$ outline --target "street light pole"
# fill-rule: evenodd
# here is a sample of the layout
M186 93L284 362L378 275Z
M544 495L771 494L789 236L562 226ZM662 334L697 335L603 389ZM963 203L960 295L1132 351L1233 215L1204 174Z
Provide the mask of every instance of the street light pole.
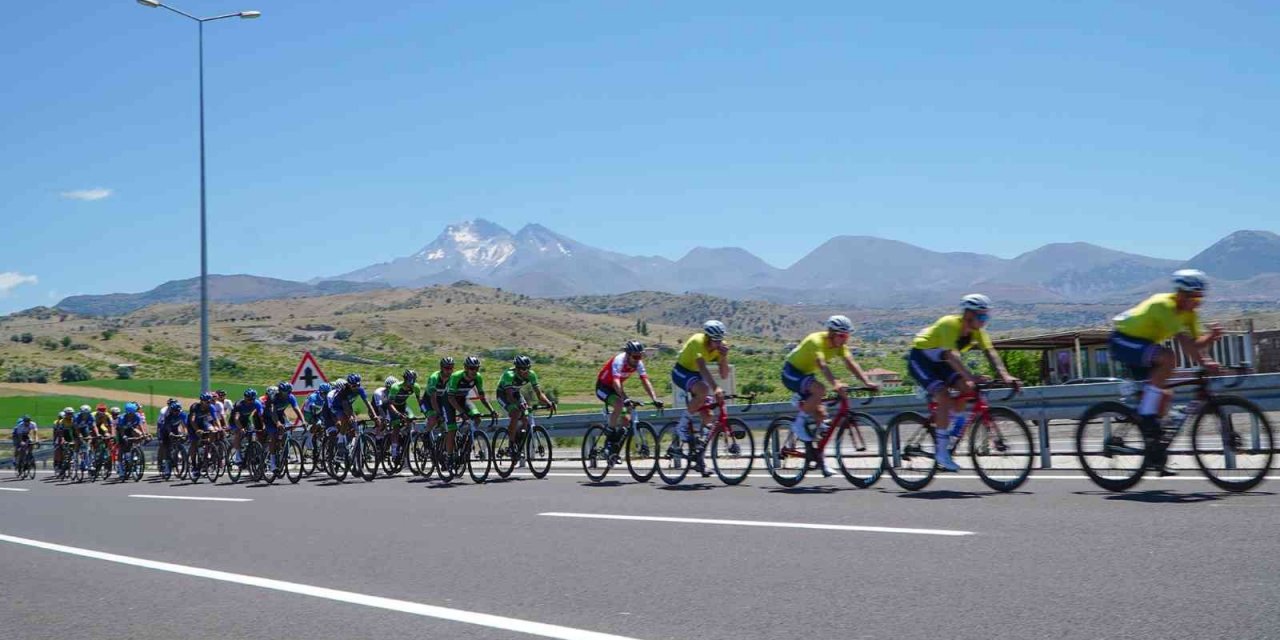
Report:
M200 18L186 13L155 0L137 0L139 4L151 8L163 8L197 22L198 29L199 128L200 182L200 361L201 391L211 391L209 348L210 339L208 305L207 236L206 162L205 151L204 67L203 62L203 23L234 17L245 19L252 19L260 17L260 11L245 11L206 18Z

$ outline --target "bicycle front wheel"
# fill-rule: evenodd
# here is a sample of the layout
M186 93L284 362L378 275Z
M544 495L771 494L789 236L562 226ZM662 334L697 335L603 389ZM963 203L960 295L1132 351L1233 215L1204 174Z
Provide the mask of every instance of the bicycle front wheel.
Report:
M367 482L371 481L376 477L379 464L379 450L377 442L371 434L363 433L357 438L356 449L353 453L353 462L357 467L357 475Z
M872 416L862 413L853 413L838 429L834 435L837 465L847 481L859 488L867 488L875 484L883 474L884 466L885 442L883 429Z
M489 438L483 432L474 431L467 462L467 471L473 482L478 483L484 483L489 475L492 464L492 453Z
M611 467L609 456L607 431L603 425L595 424L589 426L583 438L581 460L584 471L591 482L600 482L606 477Z
M1078 423L1076 434L1077 457L1085 474L1104 490L1119 492L1127 490L1137 484L1144 477L1147 454L1147 444L1141 428L1140 417L1131 407L1122 403L1109 401L1097 404L1087 410Z
M290 438L285 440L283 454L285 475L291 484L297 484L305 474L305 461L303 447L295 440Z
M531 474L538 479L542 479L546 477L550 470L553 459L553 444L548 431L540 426L535 426L528 435L526 460Z
M495 431L492 438L493 458L493 469L502 480L508 478L514 470L517 454L513 449L507 430L503 427Z
M1018 413L1005 407L992 407L985 418L972 425L968 439L971 459L980 478L987 486L997 491L1006 492L1014 490L1025 482L1031 472L1034 456L1034 445L1029 427Z
M1192 441L1197 464L1213 484L1227 491L1239 492L1251 489L1261 483L1270 468L1274 451L1271 428L1263 411L1250 401L1233 396L1220 396L1209 401L1194 418Z
M132 456L132 475L135 482L141 481L145 468L145 455L140 443L135 445L131 452Z
M349 471L349 461L348 452L345 444L339 442L335 434L331 434L325 439L323 459L326 471L334 481L343 482Z
M781 417L773 420L766 432L763 444L762 456L770 476L781 486L790 488L799 484L807 473L807 458L804 444L793 431L795 418Z
M635 481L642 483L646 483L650 481L657 470L658 461L656 453L658 449L657 442L658 438L651 424L644 422L637 422L635 430L625 437L625 458L628 470Z
M679 436L677 422L672 421L665 425L658 433L657 446L657 470L659 475L666 484L671 485L679 484L687 475L692 464L693 454L691 443L682 440Z
M936 472L936 443L933 431L926 416L913 412L904 412L893 417L886 428L886 467L896 483L902 488L909 491L921 490L930 483Z
M730 486L738 485L747 477L753 466L755 454L753 434L748 425L740 419L730 418L727 422L727 428L718 429L710 444L710 450L713 466L720 480Z

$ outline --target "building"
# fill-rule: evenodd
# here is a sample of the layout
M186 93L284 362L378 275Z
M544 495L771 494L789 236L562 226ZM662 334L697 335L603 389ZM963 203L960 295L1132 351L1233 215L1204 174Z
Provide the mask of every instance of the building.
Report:
M902 386L902 380L901 375L897 372L881 368L874 368L864 371L869 381L878 384L883 388L893 388Z

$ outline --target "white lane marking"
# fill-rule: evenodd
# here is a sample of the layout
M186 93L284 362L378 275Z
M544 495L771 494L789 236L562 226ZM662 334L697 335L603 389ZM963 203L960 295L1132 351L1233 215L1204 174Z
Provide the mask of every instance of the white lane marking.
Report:
M178 496L162 495L140 494L131 494L127 497L135 498L173 500L200 501L231 502L252 502L253 498L236 498L214 497Z
M638 640L629 637L456 609L272 579L156 561L0 534L0 542L8 542L66 554L183 575L314 597L349 604L353 604L538 636L563 640Z
M16 488L0 487L0 491L21 492L28 492L31 490L24 488Z
M846 525L737 520L671 517L659 517L559 512L545 512L537 515L554 517L639 521L666 522L688 524L702 524L809 529L887 533L895 533L944 536L970 536L976 534L971 531Z

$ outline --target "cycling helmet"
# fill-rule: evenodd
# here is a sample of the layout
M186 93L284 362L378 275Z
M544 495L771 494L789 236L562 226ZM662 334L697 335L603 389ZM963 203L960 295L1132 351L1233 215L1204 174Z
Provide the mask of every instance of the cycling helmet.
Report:
M403 373L403 379L406 384L412 385L416 380L418 375L415 370L411 369L406 369Z
M102 412L106 412L107 410L107 405L104 404L106 403L99 403L96 408L97 411Z
M124 412L130 415L135 414L139 411L139 406L133 402L129 402L124 405Z
M118 415L121 413L121 409L118 407L113 407L109 410L112 415Z
M355 373L350 373L346 378L347 383L354 386L359 386L362 380L360 375Z
M1207 277L1205 273L1199 270L1193 269L1183 269L1174 272L1172 279L1176 291L1180 292L1199 293L1203 293L1207 288Z
M455 364L454 358L446 356L446 357L441 358L440 363L439 361L440 368L449 368L454 366Z
M200 394L199 399L202 402L212 402L213 398L212 394L208 392L204 392Z
M215 394L221 397L225 397L227 395L225 390L221 389L215 390Z
M254 399L258 396L256 390L249 388L244 391L243 396L245 399L250 400Z
M168 405L170 409L176 409L181 410L181 403L175 399L169 402Z
M66 414L65 410L59 411L58 418L59 419L60 419L64 418Z
M278 391L287 395L291 394L293 389L291 383L281 381L278 386Z
M725 325L721 322L717 320L707 320L703 326L703 333L709 338L716 340L722 340L724 337L726 332Z
M317 387L317 391L322 394L328 394L333 388L327 383L322 383Z
M23 423L27 423L31 422L31 417L28 415L23 415L19 421Z
M273 386L269 386L264 393L268 397L275 397L279 391L277 387Z
M475 356L468 356L464 362L464 366L468 368L479 368L481 365L481 361L479 357Z
M853 324L849 318L843 315L833 315L827 319L825 326L828 330L833 332L847 334L851 332L853 328Z
M74 409L72 407L68 406L62 410L63 415L64 414L72 414L74 413Z
M393 376L388 376L383 383L385 387L389 388L395 385L399 381Z
M626 353L630 354L643 353L645 350L645 344L635 340L631 340L624 344L624 349Z
M532 360L527 356L523 355L519 355L512 361L515 368L523 370L531 368L532 364Z
M339 379L333 384L333 389L339 391L344 391L348 385L346 379Z
M82 405L78 411L82 414L87 414L91 412L91 408L90 406L86 404L87 405Z
M962 298L961 305L962 310L968 311L970 310L978 312L986 311L990 309L992 305L990 298L985 295L976 293L966 295Z

